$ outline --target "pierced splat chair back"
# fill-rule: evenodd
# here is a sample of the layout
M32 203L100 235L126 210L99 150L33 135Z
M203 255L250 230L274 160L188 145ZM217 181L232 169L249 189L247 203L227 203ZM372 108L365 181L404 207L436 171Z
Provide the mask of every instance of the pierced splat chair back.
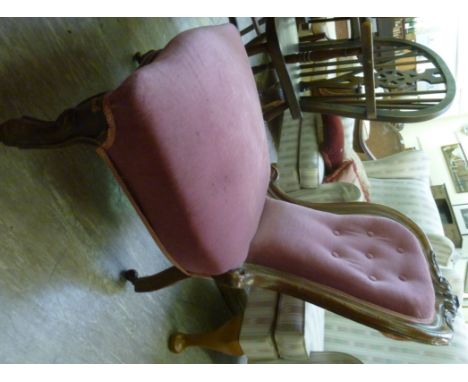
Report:
M394 122L420 122L434 118L448 109L455 95L455 81L447 66L440 56L429 48L418 43L402 39L373 37L369 20L365 20L361 27L361 37L352 39L301 43L301 53L297 56L288 59L302 61L300 66L301 86L305 93L301 100L301 106L304 111L311 111L337 114L355 118Z

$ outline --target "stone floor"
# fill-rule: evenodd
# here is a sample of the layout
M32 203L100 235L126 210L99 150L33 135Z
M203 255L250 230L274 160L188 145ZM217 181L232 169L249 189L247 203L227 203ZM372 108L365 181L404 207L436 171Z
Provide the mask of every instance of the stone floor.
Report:
M168 335L176 329L193 332L214 328L229 318L229 312L217 289L209 280L187 280L157 293L137 295L119 279L119 271L133 266L143 274L155 273L169 265L151 238L106 166L89 147L81 146L56 150L38 150L22 151L0 145L0 363L183 363L240 362L237 358L229 357L199 349L190 349L179 355L171 354L167 348ZM2 19L0 26L0 121L22 115L53 119L65 108L91 95L115 87L136 68L131 56L136 52L161 47L180 31L200 25L224 23L227 19L182 18L178 19L87 18L23 19Z

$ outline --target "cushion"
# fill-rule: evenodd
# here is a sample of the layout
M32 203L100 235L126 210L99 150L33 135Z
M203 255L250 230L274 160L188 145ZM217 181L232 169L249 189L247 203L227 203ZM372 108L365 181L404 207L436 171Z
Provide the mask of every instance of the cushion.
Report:
M356 215L339 215L315 210L273 199L267 198L259 229L252 243L248 258L248 262L283 271L338 290L362 300L423 321L432 319L434 312L435 295L428 266L418 240L406 227L390 219L378 216Z
M360 159L357 153L353 150L347 150L345 146L345 160L352 160L354 164L356 173L360 181L361 186L363 190L366 195L366 200L369 200L371 197L370 182L364 166L364 162Z
M325 182L337 181L340 179L335 172L345 161L354 161L352 169L347 169L346 174L350 175L348 171L354 171L355 175L351 177L356 186L361 190L361 201L369 201L370 197L370 187L368 178L363 163L357 154L353 149L353 142L354 120L349 118L342 118L336 115L324 114L317 128L321 151L327 170L329 176ZM346 181L348 176L340 180ZM342 173L343 168L337 172Z
M371 200L374 203L381 204L396 209L415 222L422 230L425 234L435 234L444 236L444 231L436 203L433 197L429 186L427 180L413 179L384 179L370 178Z
M347 160L342 163L334 172L325 178L325 183L336 182L340 182L352 184L360 190L360 196L359 201L370 201L369 192L368 188L365 182L362 181L361 176L358 172L356 164L353 160Z
M108 140L100 152L112 167L156 241L167 256L184 272L201 275L216 275L240 266L246 258L250 242L256 231L262 212L269 180L270 168L263 119L255 81L239 33L234 26L228 24L194 29L182 33L173 39L152 63L137 70L115 90L106 95L104 105L106 116L111 129Z
M365 171L366 171L369 177L382 179L389 178L419 179L428 181L430 177L430 160L428 156L424 151L418 150L409 150L398 153L376 160L364 162Z
M344 156L344 134L342 124L339 116L328 114L322 114L323 128L323 139L320 147L320 151L324 160L328 174L332 172L342 164Z

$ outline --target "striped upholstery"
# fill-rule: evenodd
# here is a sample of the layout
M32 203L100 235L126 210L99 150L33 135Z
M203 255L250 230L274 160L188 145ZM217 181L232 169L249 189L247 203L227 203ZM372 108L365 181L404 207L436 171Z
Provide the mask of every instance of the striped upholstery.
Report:
M325 351L337 351L352 354L364 363L421 363L425 364L432 363L468 363L468 328L461 311L459 311L454 321L454 335L451 344L447 346L435 346L406 341L398 341L386 337L375 330L325 310L325 342L324 347ZM463 294L463 281L459 274L452 269L442 267L441 271L451 284L454 292L459 295ZM429 235L434 248L437 240L448 248L453 247L453 243L443 237L435 239L436 235Z
M452 241L445 236L431 233L430 232L427 236L436 255L436 259L439 266L452 267L454 259L455 253L455 247Z
M293 297L281 295L278 306L278 315L276 316L277 293L267 290L253 289L245 312L240 341L242 347L250 362L262 362L280 359L299 361L306 360L309 353L313 351L327 351L347 353L356 357L364 363L468 363L468 330L460 313L454 321L455 336L450 346L435 346L406 341L398 341L386 337L377 331Z
M351 354L359 359L364 363L384 363L388 364L403 363L468 363L468 330L461 314L457 315L454 321L454 338L449 346L435 346L406 341L398 341L386 337L375 330L327 311L325 315L325 351L338 351Z
M320 154L316 134L316 129L315 125L316 121L316 114L310 113L304 113L303 116L302 126L300 130L299 153L299 176L301 188L317 188L322 181L325 170L324 162Z
M286 295L279 295L278 312L274 336L280 358L292 360L307 360L311 351L323 351L324 335L324 310L312 304L306 303L302 300Z
M289 113L285 113L281 130L280 142L278 152L278 167L280 176L279 179L279 186L286 192L295 191L300 188L298 170L298 157L300 128L300 122L294 120L290 117Z
M341 118L344 134L344 146L345 152L347 151L351 151L353 150L354 130L355 123L355 119L344 117Z
M327 203L343 201L358 201L361 197L361 190L355 185L350 183L340 182L336 182L334 183L329 183L321 184L320 187L313 189L302 189L288 193L291 197L312 203Z
M298 121L293 121L287 112L284 117L279 146L277 155L272 149L274 145L270 145L270 156L273 163L277 156L279 172L279 186L291 196L309 202L348 202L361 200L361 192L357 187L351 184L339 183L322 184L324 173L324 162L318 150L318 145L314 128L317 123L321 123L321 118L317 118L317 114L305 113L302 130Z
M377 160L363 162L368 177L385 179L386 178L423 179L428 181L430 176L430 159L422 150L411 150L409 151L405 151Z
M323 178L324 172L324 164L318 149L317 139L315 133L315 114L305 112L301 127L301 122L292 119L289 113L285 113L282 126L280 140L278 158L278 162L280 174L280 185L286 192L296 190L300 188L315 188L319 186Z
M370 187L371 201L380 204L396 209L411 219L427 234L432 234L445 235L436 204L427 181L418 179L384 179L370 178Z
M311 304L306 304L302 300L264 289L252 288L249 295L249 299L244 314L244 318L241 331L240 340L241 347L251 363L281 358L289 360L307 360L311 351L323 351L324 327L324 310Z
M304 361L310 351L331 351L351 354L365 363L468 363L468 331L460 314L455 318L455 337L449 346L434 346L405 341L392 340L374 330L295 298L264 290L253 289L245 313L241 337L241 346L248 356L250 362L265 362L280 359L294 361ZM437 207L430 191L429 182L430 163L428 157L421 151L407 151L374 161L363 162L370 184L371 201L397 209L418 224L428 236L444 275L448 279L455 291L462 291L462 281L457 274L450 269L455 251L453 243L445 237ZM302 135L297 122L287 119L281 135L283 147L280 146L279 162L282 179L281 185L288 188L290 196L310 202L326 202L359 200L360 192L355 186L345 183L322 184L316 188L305 188L309 180L313 180L317 172L306 172L312 168L313 155L304 153L318 143L307 135L307 124L303 124ZM352 151L354 124L354 119L344 118L345 150ZM301 179L299 184L297 160L299 159ZM298 159L297 150L299 146L301 151ZM316 122L322 123L319 117Z
M244 314L242 326L239 341L244 354L248 356L250 362L256 362L266 360L277 359L278 355L276 349L273 338L273 332L275 320L278 297L278 293L270 290L257 288L252 288L250 292Z

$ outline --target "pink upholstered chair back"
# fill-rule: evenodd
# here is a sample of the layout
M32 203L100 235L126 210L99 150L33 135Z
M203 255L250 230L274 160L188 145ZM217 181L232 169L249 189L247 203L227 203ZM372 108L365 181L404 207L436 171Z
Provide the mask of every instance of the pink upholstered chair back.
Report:
M247 256L250 243L257 229L263 208L269 180L269 162L264 127L259 99L250 65L238 31L230 24L186 31L173 39L152 63L139 69L114 91L105 97L105 114L112 131L102 151L120 178L150 231L165 253L183 270L191 274L206 275L220 274L242 265Z
M315 210L268 198L257 234L253 240L248 260L250 262L292 274L341 291L349 295L422 322L429 322L434 318L435 294L428 265L419 242L415 235L403 225L385 217L365 215L339 215Z

